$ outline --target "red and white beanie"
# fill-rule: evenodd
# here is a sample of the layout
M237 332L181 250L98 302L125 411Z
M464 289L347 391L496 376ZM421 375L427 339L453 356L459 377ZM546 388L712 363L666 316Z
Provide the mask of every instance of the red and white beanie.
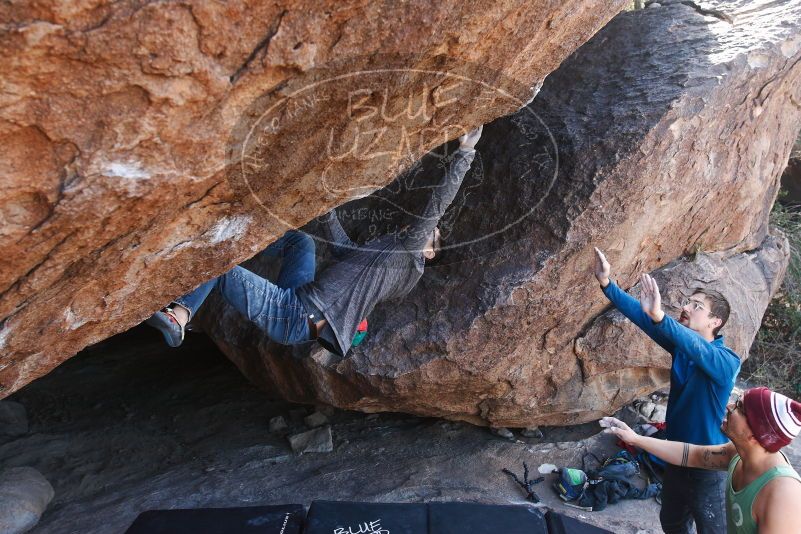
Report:
M758 442L769 452L775 452L787 445L801 432L801 403L763 387L748 389L744 394L743 401L748 424Z

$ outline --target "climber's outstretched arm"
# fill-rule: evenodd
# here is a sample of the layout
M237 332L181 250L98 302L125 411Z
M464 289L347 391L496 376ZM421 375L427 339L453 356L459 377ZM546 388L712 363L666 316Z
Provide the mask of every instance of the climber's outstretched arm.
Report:
M434 188L431 196L424 210L416 223L411 225L408 231L408 236L403 243L408 251L422 251L430 238L449 205L452 203L475 156L475 146L481 136L483 125L470 132L459 137L460 144L459 148L454 154L448 170L438 185Z

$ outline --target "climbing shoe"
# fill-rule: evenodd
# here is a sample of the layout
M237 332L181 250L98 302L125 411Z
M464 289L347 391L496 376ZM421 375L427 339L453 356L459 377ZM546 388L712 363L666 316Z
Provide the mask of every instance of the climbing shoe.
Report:
M164 337L166 343L171 347L176 347L180 346L184 338L184 328L179 322L175 316L172 308L167 307L153 314L150 318L146 320L146 324L155 328L161 332Z

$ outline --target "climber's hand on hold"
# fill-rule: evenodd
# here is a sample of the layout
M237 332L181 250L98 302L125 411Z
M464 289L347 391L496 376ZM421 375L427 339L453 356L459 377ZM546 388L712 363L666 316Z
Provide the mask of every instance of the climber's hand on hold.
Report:
M593 273L602 287L606 287L610 282L609 278L611 269L610 265L602 251L596 247L594 247L595 255L595 259Z
M605 417L599 420L599 425L604 428L605 428L604 433L608 433L613 434L627 444L632 445L636 445L636 442L639 437L627 424L620 420L613 417Z
M460 147L461 149L474 150L476 144L480 138L483 130L483 124L473 130L459 137Z
M659 288L655 280L647 274L641 275L641 296L640 301L642 310L649 316L654 323L660 323L665 315L661 305L661 296Z

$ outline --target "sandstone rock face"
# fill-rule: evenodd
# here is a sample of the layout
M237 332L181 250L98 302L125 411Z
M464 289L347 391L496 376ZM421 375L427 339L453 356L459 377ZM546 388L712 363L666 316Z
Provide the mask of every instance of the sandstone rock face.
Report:
M2 64L0 190L0 397L45 373L83 347L135 325L171 299L256 253L289 227L297 226L338 204L387 184L400 168L462 130L514 111L530 98L537 84L624 6L626 0L430 2L259 1L155 3L126 0L110 3L7 3L0 6ZM411 109L412 95L432 109L395 124L386 139L403 137L406 149L383 159L339 152L332 172L326 149L355 137L379 152L382 132L365 117L378 108L386 123ZM485 88L506 87L503 98L487 94Z
M704 11L677 1L619 15L548 77L539 95L527 108L485 126L476 161L444 223L447 248L440 263L429 267L419 286L404 299L379 306L371 316L369 337L342 362L313 345L287 349L273 345L216 298L209 302L202 324L218 345L255 382L292 400L330 403L347 409L403 411L465 420L497 427L566 424L591 420L667 383L669 358L614 314L601 315L609 305L588 273L594 245L606 250L619 285L629 289L642 272L656 271L669 305L699 284L720 288L732 301L734 312L726 333L729 344L745 358L771 293L777 288L787 261L787 242L768 233L768 214L801 119L801 3L708 2ZM392 212L415 212L421 194L398 195L410 181L404 175L396 183L369 198L343 206L339 213L355 236L393 228ZM442 172L432 159L421 166L420 181ZM257 260L249 267L266 274L272 267Z

